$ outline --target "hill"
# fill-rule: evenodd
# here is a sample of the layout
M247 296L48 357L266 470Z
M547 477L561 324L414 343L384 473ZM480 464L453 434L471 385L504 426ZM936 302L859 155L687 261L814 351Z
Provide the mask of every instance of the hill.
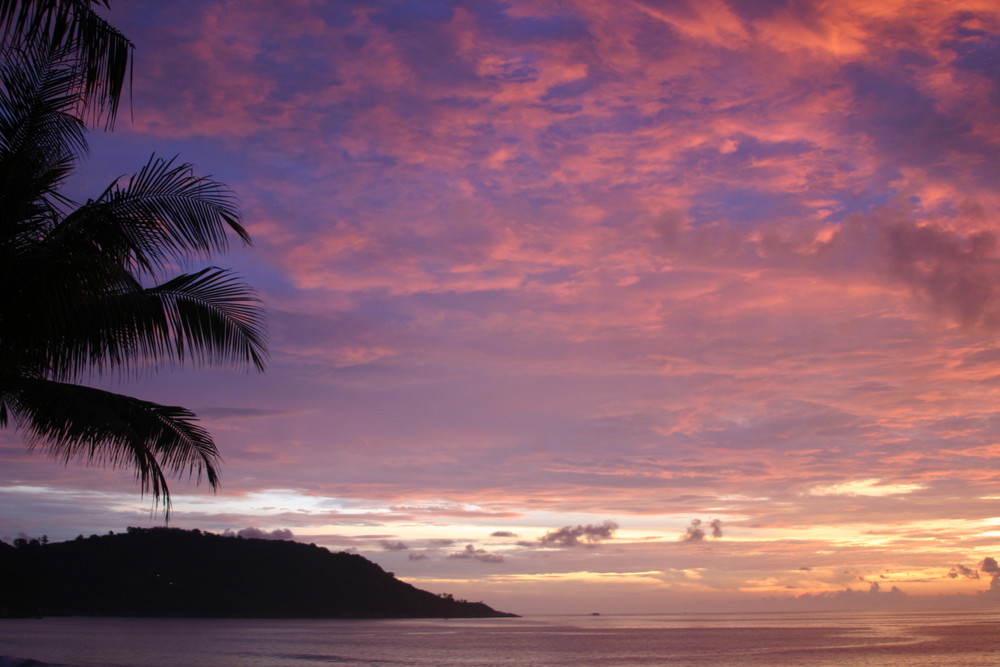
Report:
M167 528L129 528L127 533L95 536L57 543L18 540L16 547L0 542L0 615L96 615L119 616L350 618L464 618L514 616L494 610L481 602L466 602L424 591L401 581L361 555L331 552L325 548L295 542L225 537L204 532Z

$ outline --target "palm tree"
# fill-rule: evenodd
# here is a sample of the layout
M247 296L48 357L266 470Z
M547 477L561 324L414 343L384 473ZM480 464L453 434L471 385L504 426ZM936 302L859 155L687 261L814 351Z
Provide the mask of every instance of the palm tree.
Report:
M225 250L231 233L249 244L233 195L217 181L193 176L190 166L154 156L134 176L117 180L96 198L79 205L60 194L61 186L87 148L79 108L87 90L79 85L83 60L70 48L43 42L7 52L0 64L0 370L0 427L12 424L33 448L45 449L53 457L133 470L141 487L169 512L170 498L165 474L204 475L214 489L218 483L218 453L211 437L185 408L161 405L82 384L86 379L109 374L121 377L183 362L236 364L262 370L266 356L263 312L252 290L228 270L212 267L167 278L172 267Z
M130 72L132 43L94 11L95 6L110 7L110 0L0 0L0 56L5 57L12 51L29 50L43 44L49 48L66 51L76 60L76 84L82 92L80 102L93 120L99 120L104 113L109 128L113 123L124 87L126 75Z

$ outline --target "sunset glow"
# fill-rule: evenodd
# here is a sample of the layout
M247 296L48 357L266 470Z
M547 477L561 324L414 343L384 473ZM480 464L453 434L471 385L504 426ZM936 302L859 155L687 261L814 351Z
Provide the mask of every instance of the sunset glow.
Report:
M173 526L213 531L291 531L296 540L360 553L412 584L518 613L816 608L822 606L957 607L1000 604L999 573L983 562L1000 556L1000 13L996 0L774 0L336 0L116 0L104 15L136 44L132 103L110 133L93 131L89 156L71 183L72 196L85 201L156 154L181 157L237 192L254 245L215 259L255 285L268 312L271 359L265 374L182 367L135 380L93 379L152 401L191 408L215 437L224 460L219 494L192 480L172 480ZM0 432L0 539L47 534L52 540L162 523L127 472L51 462L7 429Z

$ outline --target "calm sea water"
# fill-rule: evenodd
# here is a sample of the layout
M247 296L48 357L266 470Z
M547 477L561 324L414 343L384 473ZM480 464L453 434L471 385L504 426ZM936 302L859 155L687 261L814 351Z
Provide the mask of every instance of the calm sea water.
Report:
M0 654L77 667L305 667L320 666L440 667L581 666L621 667L661 665L703 667L765 666L824 666L977 667L1000 664L1000 612L971 611L967 612L892 612L724 615L552 616L480 620L406 620L384 621L58 618L0 620Z

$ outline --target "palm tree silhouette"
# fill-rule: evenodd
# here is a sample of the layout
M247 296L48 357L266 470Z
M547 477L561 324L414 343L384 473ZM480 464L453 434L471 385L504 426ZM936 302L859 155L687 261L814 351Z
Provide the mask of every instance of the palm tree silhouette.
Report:
M105 119L108 126L113 124L125 85L126 75L130 72L132 43L121 33L94 12L93 6L110 7L110 0L0 0L0 38L3 46L0 55L6 56L8 52L34 49L44 44L46 48L62 51L74 59L78 85L82 94L80 100L93 120Z
M167 278L177 266L225 250L231 234L249 244L233 195L217 181L193 176L190 165L154 156L135 175L115 181L96 198L78 206L59 191L87 147L80 110L87 99L86 62L73 46L40 39L4 50L0 67L0 305L0 427L11 424L24 435L29 447L43 449L53 457L133 470L141 487L169 512L170 497L165 474L189 474L217 486L219 456L211 437L188 409L161 405L82 384L85 379L109 374L120 377L185 362L229 364L263 369L266 354L263 310L252 289L229 270L212 267Z

